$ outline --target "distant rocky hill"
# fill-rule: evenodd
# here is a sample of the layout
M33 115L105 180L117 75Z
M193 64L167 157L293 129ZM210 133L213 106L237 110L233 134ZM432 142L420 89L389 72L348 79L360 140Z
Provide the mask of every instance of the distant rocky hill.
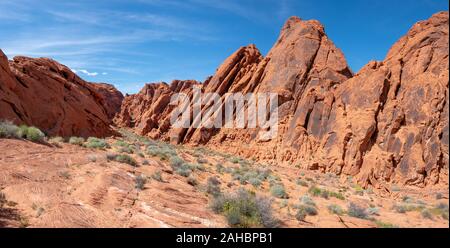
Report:
M37 126L49 135L70 136L108 136L114 133L110 127L112 117L119 111L124 96L111 85L88 83L81 79L67 67L51 59L39 58L16 57L10 62L0 49L0 120L9 120L19 124L24 124Z

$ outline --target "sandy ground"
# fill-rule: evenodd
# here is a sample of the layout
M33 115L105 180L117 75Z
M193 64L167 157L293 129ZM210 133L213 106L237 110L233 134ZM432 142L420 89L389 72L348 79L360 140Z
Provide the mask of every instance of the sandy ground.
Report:
M101 150L63 143L53 144L38 144L22 140L0 139L0 189L6 199L0 212L0 226L7 227L201 227L228 227L227 220L222 216L214 213L209 206L211 198L205 191L207 179L213 176L219 177L223 192L232 192L240 187L244 187L261 195L271 197L269 182L265 181L259 188L249 184L243 185L232 178L231 174L217 171L217 164L222 164L224 168L236 168L240 165L230 161L229 156L204 149L200 150L188 147L177 147L178 154L186 161L194 163L201 158L204 169L193 172L192 176L199 183L194 186L189 184L187 178L174 173L168 161L139 152L130 155L139 163L137 167L122 163L107 160L107 153L117 152L114 139L107 139L112 148ZM425 189L409 188L396 189L393 194L380 196L368 190L362 190L347 177L303 171L288 165L271 165L272 174L280 179L288 195L288 199L280 199L273 197L273 211L283 227L381 227L385 226L404 227L449 227L449 222L445 218L441 209L435 208L439 204L448 206L448 188ZM295 219L296 207L303 195L309 195L315 203L318 213L314 216L307 216L303 222ZM329 212L329 206L334 204L346 211L350 202L375 212L366 219L352 217L347 213L337 214ZM328 192L340 192L345 199L330 197L313 196L309 190L313 185ZM142 176L148 178L143 189L136 188L136 176ZM394 205L408 207L408 211L401 213L394 209ZM161 172L162 181L151 179L156 172ZM144 145L136 141L135 148L145 151ZM308 185L299 185L299 179ZM430 216L423 213L425 208Z

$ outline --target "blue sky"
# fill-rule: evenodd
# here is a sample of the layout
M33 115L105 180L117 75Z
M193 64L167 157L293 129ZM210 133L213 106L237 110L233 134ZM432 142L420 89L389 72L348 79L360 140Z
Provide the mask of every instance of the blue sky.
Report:
M448 9L448 2L443 0L382 0L378 1L360 0L351 1L319 0L142 0L70 0L0 0L0 48L11 58L16 55L24 55L34 57L50 57L70 67L86 80L94 82L110 82L122 91L128 93L136 93L145 83L163 81L169 82L173 79L194 79L202 81L208 76L212 75L225 58L241 46L253 43L266 55L277 38L281 27L288 17L295 15L303 19L317 19L324 24L327 34L344 53L352 70L357 71L370 60L382 60L392 44L406 32L417 21L429 18L433 13Z

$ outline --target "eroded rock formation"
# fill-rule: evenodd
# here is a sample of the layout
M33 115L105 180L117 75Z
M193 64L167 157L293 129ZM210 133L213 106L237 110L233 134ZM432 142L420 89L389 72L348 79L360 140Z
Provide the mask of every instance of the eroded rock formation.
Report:
M286 22L276 43L267 56L263 57L254 45L240 48L219 67L215 75L203 84L202 91L218 93L223 98L226 93L239 92L266 92L277 93L279 97L279 131L277 137L268 140L259 138L260 129L211 129L201 128L173 129L168 121L174 107L166 107L172 93L183 91L190 94L191 83L179 85L153 84L147 85L140 93L127 97L115 122L120 126L134 127L138 133L179 143L205 144L256 159L288 162L309 169L355 176L363 186L372 185L383 190L388 183L407 185L428 186L438 184L448 184L448 30L448 12L441 12L434 15L428 20L419 22L391 48L383 62L371 62L354 75L349 68L343 54L326 36L323 26L318 21L305 21L293 16ZM201 116L191 116L194 121Z
M85 137L92 136L102 137L111 135L114 133L110 127L111 121L109 117L115 113L121 101L121 94L111 86L101 85L86 82L80 78L67 67L62 65L51 59L41 58L36 59L24 57L15 57L12 61L8 61L5 55L0 50L0 119L13 121L17 124L24 124L31 125L41 128L47 135L74 136L81 136Z

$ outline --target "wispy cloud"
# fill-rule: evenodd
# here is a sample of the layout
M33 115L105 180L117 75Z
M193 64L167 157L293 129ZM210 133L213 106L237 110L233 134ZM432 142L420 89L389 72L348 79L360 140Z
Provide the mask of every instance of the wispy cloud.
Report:
M82 74L89 76L94 77L100 74L97 72L89 72L88 70L82 69L71 69L74 73L79 74L79 73ZM102 73L102 75L106 75L104 74Z

